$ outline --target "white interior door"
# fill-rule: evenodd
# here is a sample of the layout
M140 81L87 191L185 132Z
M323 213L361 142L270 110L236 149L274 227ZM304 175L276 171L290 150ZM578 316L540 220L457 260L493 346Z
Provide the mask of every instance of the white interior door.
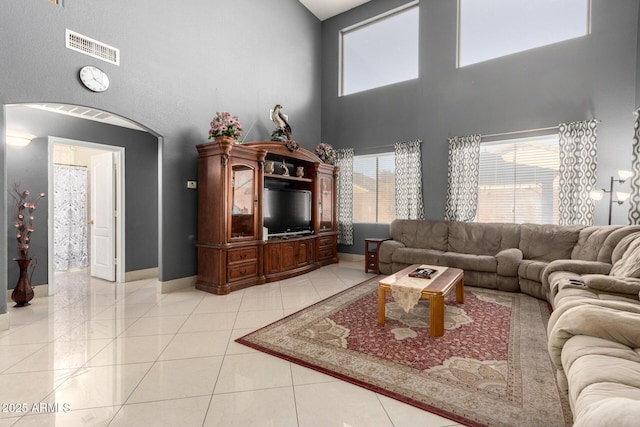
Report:
M102 153L91 157L90 210L91 214L90 263L90 274L95 277L110 281L115 281L116 254L115 249L115 223L116 219L115 212L115 181L113 152Z

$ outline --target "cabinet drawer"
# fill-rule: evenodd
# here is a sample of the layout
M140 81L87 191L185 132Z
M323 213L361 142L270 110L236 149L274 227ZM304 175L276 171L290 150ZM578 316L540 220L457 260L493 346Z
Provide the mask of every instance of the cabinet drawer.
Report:
M319 245L320 247L333 246L335 237L331 236L326 236L324 237L320 237L319 240Z
M252 263L242 264L237 266L229 267L228 272L228 278L229 282L235 281L243 279L257 276L257 272L258 270L257 265L257 261Z
M332 258L334 255L334 251L332 247L321 247L319 250L319 259L323 259Z
M240 262L244 262L258 259L257 258L257 247L248 247L250 248L234 249L228 251L228 263L230 264Z

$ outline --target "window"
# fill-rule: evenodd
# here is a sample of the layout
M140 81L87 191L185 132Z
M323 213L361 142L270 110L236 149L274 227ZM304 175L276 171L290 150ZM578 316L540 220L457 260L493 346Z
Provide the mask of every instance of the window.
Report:
M418 15L419 9L416 1L408 5L372 19L340 31L340 95L346 95L407 80L418 78Z
M559 141L557 135L486 143L481 144L480 155L478 208L476 222L493 222L559 224L558 206L559 170Z
M390 223L395 217L395 153L385 153L376 155L354 156L353 167L353 223Z
M458 63L460 67L550 44L586 35L589 33L590 22L590 0L546 0L524 1L502 0L459 0L458 20L459 18Z

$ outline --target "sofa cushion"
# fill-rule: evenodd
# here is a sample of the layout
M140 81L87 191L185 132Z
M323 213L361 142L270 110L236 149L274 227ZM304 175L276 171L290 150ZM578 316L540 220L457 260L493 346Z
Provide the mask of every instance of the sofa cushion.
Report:
M593 385L585 390L578 398L575 405L577 409L577 415L573 427L601 427L605 426L618 427L636 427L640 418L640 389L633 387L621 385L617 387L610 387L609 383Z
M610 272L611 276L625 277L640 278L640 238L634 238L629 244L622 257L614 263Z
M392 260L394 263L413 264L423 264L442 265L439 261L440 257L444 252L435 250L427 249L405 248L399 248L392 253Z
M402 243L407 247L416 248L433 249L443 251L447 250L448 227L448 223L444 221L414 220L393 220L390 226L390 234L393 239Z
M445 266L459 268L464 270L496 273L497 269L497 260L495 256L483 255L475 255L462 253L446 252L439 256L439 260L440 264Z
M525 259L546 261L550 261L558 259L569 259L574 248L578 240L580 231L585 226L573 225L567 225L563 226L547 224L523 224L521 227L521 237L519 247L522 251Z
M545 261L537 261L535 260L523 259L518 268L518 277L524 278L541 282L542 273L549 263Z
M519 239L519 225L513 224L491 223L459 222L449 222L448 245L447 252L453 252L480 255L494 255L503 249L510 247L517 247Z

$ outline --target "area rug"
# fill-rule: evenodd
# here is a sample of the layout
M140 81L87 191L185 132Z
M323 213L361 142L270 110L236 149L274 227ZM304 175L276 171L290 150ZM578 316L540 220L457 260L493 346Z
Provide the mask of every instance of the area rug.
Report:
M568 426L572 424L572 416L566 396L557 388L554 369L547 352L546 326L550 312L548 303L523 294L466 287L464 304L455 303L455 295L447 298L445 305L445 334L441 337L431 337L429 333L429 302L423 299L407 315L388 294L386 308L386 325L377 324L377 285L380 278L375 277L366 281L241 338L237 342L385 395L468 426Z

